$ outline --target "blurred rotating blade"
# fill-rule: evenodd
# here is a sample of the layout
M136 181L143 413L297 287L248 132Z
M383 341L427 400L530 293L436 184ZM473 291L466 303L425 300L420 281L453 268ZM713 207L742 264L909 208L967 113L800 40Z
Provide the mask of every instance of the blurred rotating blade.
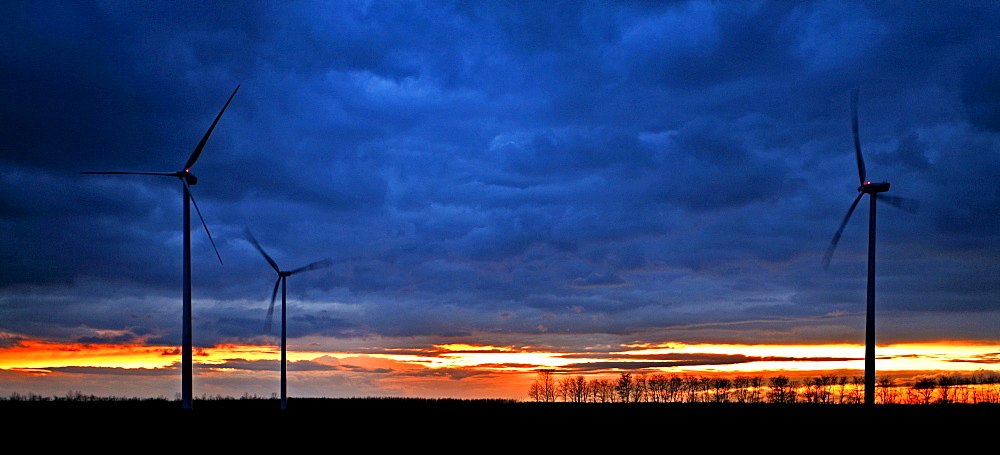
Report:
M93 171L85 171L79 173L84 174L108 174L131 175L146 175L169 176L177 176L177 172L171 173L165 173L143 172L132 172L110 171L97 172Z
M280 269L276 263L265 251L262 247L257 241L252 234L249 229L245 229L244 232L245 236L252 245L257 249L276 272L280 273Z
M241 87L238 85L214 121L192 153L185 165L183 169L190 169L195 164L214 129L217 124L238 90Z
M274 308L276 297L280 283L281 283L282 277L279 276L275 284L270 302L270 303L265 321L265 332L271 332Z
M858 114L857 110L858 98L858 90L856 89L852 92L851 99L852 127L854 144L855 148L860 183L863 184L866 180L866 171L864 161L862 155L858 130Z
M843 231L854 210L865 193L859 193L858 197L853 202L838 229L834 235L830 244L823 258L822 263L824 269L828 268L831 259L834 251L839 241Z
M289 275L312 270L329 267L333 264L331 259L323 259L325 260L318 261L297 269L295 269L289 272L288 271Z
M221 257L203 217L197 204L192 192L191 193L190 187L185 179L181 178L181 180L185 187L186 192L187 191L190 198L202 223L204 228L221 264L223 264Z
M913 199L880 193L875 194L877 200L904 211L913 214L917 213L919 205L919 201Z

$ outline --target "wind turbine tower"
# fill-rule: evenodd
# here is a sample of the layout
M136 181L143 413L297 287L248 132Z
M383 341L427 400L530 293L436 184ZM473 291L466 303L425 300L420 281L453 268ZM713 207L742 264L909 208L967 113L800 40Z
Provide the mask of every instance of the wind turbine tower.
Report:
M265 324L265 331L270 331L276 297L280 284L282 297L281 316L281 333L280 348L281 352L280 371L280 383L281 409L287 409L287 383L286 374L287 360L286 349L287 345L286 302L286 289L287 277L301 272L328 267L333 263L328 259L321 260L299 268L288 271L282 271L277 264L266 252L249 230L245 230L245 235L247 239L260 253L278 275L274 286Z
M858 117L857 110L858 94L855 89L851 97L852 128L860 185L857 189L859 193L853 202L835 234L823 258L823 269L828 268L830 260L846 225L857 205L865 195L870 195L869 220L867 289L866 320L865 377L865 404L872 405L875 401L875 256L876 234L876 201L882 202L911 213L915 213L917 209L917 201L905 198L883 194L889 190L890 182L873 182L867 179L866 169L861 150L858 129Z
M102 172L81 172L85 174L115 174L163 176L176 177L181 181L183 189L183 286L182 335L182 409L192 409L193 399L193 360L191 284L190 219L190 207L193 203L206 232L221 263L221 258L198 206L191 193L190 186L197 184L198 180L191 171L218 122L240 87L237 86L181 170L173 173L108 171Z

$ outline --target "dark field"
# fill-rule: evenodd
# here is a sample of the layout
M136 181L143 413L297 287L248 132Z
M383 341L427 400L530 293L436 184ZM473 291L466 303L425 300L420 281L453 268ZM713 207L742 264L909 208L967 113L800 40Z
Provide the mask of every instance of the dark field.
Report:
M848 442L866 440L866 425L880 437L908 445L924 440L949 441L951 445L996 438L998 405L992 404L968 405L878 405L870 408L862 405L758 404L618 404L532 403L491 400L356 399L299 399L289 399L288 410L281 411L277 400L195 400L193 411L183 411L178 402L161 400L139 401L1 401L0 409L8 439L13 436L54 437L47 442L59 444L69 441L92 443L113 442L138 436L174 445L178 431L191 431L207 444L222 443L217 438L242 445L258 440L270 445L274 438L289 438L293 445L328 437L340 440L360 440L383 447L432 444L447 440L508 441L543 438L545 443L587 448L587 441L670 444L693 439L712 444L762 444L775 439L787 442L806 437L828 440L842 447Z

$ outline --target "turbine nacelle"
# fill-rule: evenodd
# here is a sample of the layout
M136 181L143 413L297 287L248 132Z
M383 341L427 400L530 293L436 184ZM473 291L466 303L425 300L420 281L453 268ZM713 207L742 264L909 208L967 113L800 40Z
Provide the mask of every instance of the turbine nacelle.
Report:
M868 181L864 181L858 188L857 191L864 193L874 193L885 192L889 190L890 184L889 182L882 182L876 183Z
M198 178L188 169L184 169L183 171L178 171L175 175L179 178L185 181L189 186L197 184Z

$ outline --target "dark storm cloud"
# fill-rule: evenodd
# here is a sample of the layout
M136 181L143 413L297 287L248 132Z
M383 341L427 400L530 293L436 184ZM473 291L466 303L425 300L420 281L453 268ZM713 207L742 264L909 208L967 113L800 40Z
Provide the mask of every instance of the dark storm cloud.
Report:
M830 314L859 314L863 300L866 214L859 206L825 275L818 261L856 192L848 94L860 86L860 136L872 178L891 180L893 193L922 201L918 216L887 209L879 211L880 308L900 314L930 311L965 318L996 318L1000 162L997 21L1000 9L990 2L881 4L872 2L728 3L682 1L648 3L524 2L396 3L392 2L144 4L9 4L2 7L0 140L1 330L12 334L97 340L94 329L112 329L119 338L176 344L179 315L181 186L164 177L78 175L87 170L174 172L183 164L235 86L242 85L193 169L201 181L192 189L226 265L219 264L196 217L193 244L197 345L260 339L274 273L241 235L247 226L281 266L291 268L329 257L334 266L289 278L289 325L292 336L463 335L482 333L633 333L665 327L694 338L703 333L743 340L796 334L796 327L816 328ZM857 332L838 321L818 336L841 340ZM947 336L990 337L979 327L965 334L957 322Z
M574 286L581 287L623 286L628 284L625 280L610 271L606 273L594 273L585 278L578 278L573 281Z
M7 348L16 347L22 345L23 341L26 341L26 338L14 335L7 333L0 333L0 348Z
M57 373L96 375L125 376L175 376L177 373L176 366L165 368L132 368L110 367L67 367L45 368L46 371Z
M425 369L401 372L397 375L407 377L442 377L453 380L460 380L476 376L488 376L494 374L489 372L476 369L448 368L441 368L437 369Z
M964 73L961 87L962 93L961 99L973 125L982 129L995 132L1000 131L1000 90L995 82L1000 76L1000 49L995 47L991 50L985 49L982 55L968 63L967 67Z
M564 368L580 371L637 370L655 368L712 365L726 365L750 362L756 359L740 355L699 355L695 354L672 360L646 361L627 361L591 362L565 365Z
M609 355L605 357L618 359L631 357L633 360L576 363L563 366L565 368L577 371L607 371L630 370L643 370L655 368L660 368L713 365L728 365L753 362L825 362L859 360L855 358L827 357L789 357L767 356L762 357L754 356L717 354L709 354L684 354L621 356ZM596 357L594 356L577 356L570 355L562 357L568 358L581 357Z
M200 368L208 369L223 370L260 371L276 371L280 370L280 362L276 360L256 360L228 359L223 362L206 365ZM296 371L322 371L335 370L342 367L328 365L311 361L293 361L288 363L287 370Z
M953 359L948 361L957 362L964 361L968 362L972 362L988 364L1000 364L1000 353L991 353L987 354L984 354L963 359Z

